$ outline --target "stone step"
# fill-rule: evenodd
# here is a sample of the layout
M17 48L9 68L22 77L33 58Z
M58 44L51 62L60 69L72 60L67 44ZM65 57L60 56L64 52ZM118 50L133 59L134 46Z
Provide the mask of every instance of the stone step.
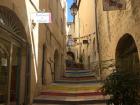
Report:
M79 83L77 84L86 83L94 83L103 82L100 80L96 80L95 78L91 79L83 79L83 80L75 78L76 79L66 79L55 81L57 83Z
M65 104L69 105L73 105L77 104L75 105L83 104L83 105L87 104L91 104L98 105L103 104L105 105L106 102L109 98L109 96L101 96L103 95L95 96L86 96L82 97L84 96L79 96L75 97L74 95L74 97L70 96L52 96L40 95L40 96L34 99L33 101L33 105L36 105L45 104L43 105L48 104L62 104L60 105Z
M71 71L72 70L76 70L74 71L78 70L82 70L85 71L89 69L79 68L66 68L66 70Z
M35 103L37 104L31 104L34 105L108 105L105 103L93 104L66 104L68 103L64 104L45 104L47 103L42 104L38 103L39 104Z
M64 72L67 73L74 73L72 72L77 73L84 73L91 72L91 70L68 70Z
M81 92L85 91L84 92L90 91L91 92L99 91L99 89L104 85L101 83L87 83L75 84L61 83L62 84L58 83L54 83L48 86L44 86L42 92L54 91L55 92L56 91L65 93L69 92L70 93L74 93L72 92L77 93L78 92L79 94L79 90Z
M66 72L63 74L75 74L73 75L78 74L90 74L94 73L95 74L94 72Z
M84 92L86 91L80 91L76 92L72 91L74 92L70 91L64 91L66 92L62 91L48 91L44 92L39 93L44 96L68 96L72 97L85 96L95 96L104 95L100 92L94 91L88 91Z
M71 73L66 73L65 72L64 77L89 77L93 76L93 78L96 74L91 72L87 72L83 73L85 72L80 73L74 72L69 72Z
M45 105L49 104L68 105L80 105L80 104L84 105L88 104L99 105L105 105L106 101L111 97L107 96L104 96L100 90L100 88L104 85L101 83L87 83L75 84L61 83L63 84L58 83L54 83L48 86L43 89L38 97L34 98L33 103L33 105Z
M94 76L88 76L78 77L74 77L68 76L70 77L62 76L60 80L54 81L57 83L93 83L97 81L97 78Z
M96 79L96 77L92 76L87 76L89 77L62 77L61 80L65 80L74 81L80 81L78 82L82 81L86 80L84 81L93 80L95 81Z

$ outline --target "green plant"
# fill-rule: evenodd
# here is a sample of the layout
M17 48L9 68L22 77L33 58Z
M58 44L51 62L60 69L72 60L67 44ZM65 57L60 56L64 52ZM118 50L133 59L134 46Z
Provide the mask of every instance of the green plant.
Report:
M130 71L122 70L117 70L117 71L108 76L102 88L102 90L105 95L109 95L111 96L109 102L108 100L107 105L113 105L111 104L116 105L140 105L139 96L140 82L140 77L139 73L134 72Z

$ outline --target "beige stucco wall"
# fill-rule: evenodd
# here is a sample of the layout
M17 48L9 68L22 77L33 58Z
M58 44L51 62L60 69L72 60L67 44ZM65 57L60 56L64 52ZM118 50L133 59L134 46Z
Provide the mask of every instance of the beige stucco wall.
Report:
M77 40L77 43L82 43L76 46L76 47L78 50L78 54L79 56L82 55L84 59L84 64L85 68L88 68L89 65L91 70L95 69L94 68L94 63L98 61L97 49L96 36L96 29L95 8L95 0L90 0L84 1L86 0L81 0L79 7L79 9L77 15L75 17L75 32L74 37L80 37L80 39ZM88 40L89 44L83 44L83 40ZM81 38L82 36L84 38Z
M100 46L99 44L100 50L100 56L101 60L104 60L115 59L115 57L116 47L120 38L127 33L131 35L134 39L136 43L138 50L139 55L140 53L139 54L140 49L140 40L139 42L140 36L140 30L139 32L140 24L140 6L139 8L140 1L138 0L126 0L126 10L122 10L108 11L103 11L102 0L97 0L98 2L97 1L98 26L99 36ZM104 78L112 71L110 67L110 70L102 70L102 77Z
M57 72L59 73L57 74L62 74L64 67L64 59L65 53L64 55L65 47L65 36L66 22L65 13L64 13L66 10L65 4L65 0L61 0L63 4L63 8L61 5L60 0L57 1L53 0L35 0L37 1L32 0L32 1L35 6L39 11L44 9L47 12L51 12L52 14L52 23L48 24L32 24L31 14L38 11L34 9L34 7L30 1L31 0L20 0L22 1L14 0L1 0L0 3L0 5L2 5L13 10L13 12L15 12L23 24L24 27L26 31L27 39L28 43L30 43L31 47L31 63L30 86L30 102L32 102L32 99L36 96L38 95L42 88L42 70L43 44L46 44L46 60L45 58L46 68L45 70L46 74L46 84L49 84L53 82L52 79L52 72L50 68L50 64L48 63L51 63L53 70L54 57L54 53L56 49L59 50L60 62L61 67L60 68ZM24 90L23 86L26 84L23 84L25 80L23 79L21 79L21 96L20 103L23 103L24 101ZM25 67L24 69L21 73L21 74L25 74ZM23 77L26 75L22 76Z
M96 0L97 4L98 5L95 5L95 0L90 0L86 1L82 0L81 1L77 15L75 17L75 34L72 36L77 37L84 36L89 34L95 32L95 35L93 35L94 37L91 37L91 44L87 45L82 45L77 47L79 53L77 54L80 55L83 51L85 52L84 57L85 55L85 66L87 66L88 58L87 60L88 56L92 57L90 59L91 65L93 65L95 64L91 62L95 62L99 60L101 65L101 75L103 79L108 75L111 73L114 68L115 67L111 67L107 69L104 69L106 65L114 64L115 60L115 57L116 47L121 37L127 33L131 35L134 39L138 48L138 54L139 52L139 43L140 45L139 36L139 31L140 23L139 25L140 13L140 8L138 4L140 3L140 1L136 0L137 1L126 0L126 10L125 10L103 11L103 7L102 0ZM98 60L97 45L97 39L96 35L100 36L99 37L99 58ZM96 27L95 23L96 19L95 10L94 12L96 6L97 7L97 33L96 31ZM89 39L87 38L81 38L78 42L82 42L83 39ZM93 43L93 39L95 38L95 46ZM104 62L105 60L105 64Z

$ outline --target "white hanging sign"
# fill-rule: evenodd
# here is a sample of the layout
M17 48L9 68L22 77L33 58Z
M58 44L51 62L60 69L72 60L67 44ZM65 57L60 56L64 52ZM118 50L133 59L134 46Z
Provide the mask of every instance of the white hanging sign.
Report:
M51 13L41 12L37 13L33 13L32 15L32 19L34 23L51 23L52 22L51 19Z

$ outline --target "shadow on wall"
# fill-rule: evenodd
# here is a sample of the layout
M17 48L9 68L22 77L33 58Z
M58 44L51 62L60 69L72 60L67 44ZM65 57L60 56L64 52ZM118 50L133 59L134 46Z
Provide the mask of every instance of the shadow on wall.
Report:
M27 97L29 96L30 92L29 93L30 88L28 86L31 84L28 84L30 80L29 76L27 77L26 77L30 71L29 70L29 55L28 57L29 52L27 38L25 30L23 25L21 21L22 19L21 20L18 18L22 16L18 14L20 10L18 7L17 11L15 11L12 10L7 7L3 6L0 6L0 20L1 18L0 24L0 28L1 32L0 36L0 42L7 50L8 55L3 56L3 54L0 54L1 61L0 70L0 76L1 74L0 82L2 82L1 79L4 79L6 74L7 78L5 83L6 87L2 89L2 87L0 90L0 98L2 99L4 93L4 99L7 101L4 103L9 104L15 102L16 104L27 103L25 102L29 99ZM26 7L25 4L25 2L23 2L22 6ZM3 100L0 100L0 104L2 101ZM5 52L1 50L4 54ZM21 86L22 88L22 89L20 88ZM4 89L5 91L2 90ZM4 73L3 71L4 69ZM12 78L9 78L10 77ZM0 86L1 87L1 84Z

